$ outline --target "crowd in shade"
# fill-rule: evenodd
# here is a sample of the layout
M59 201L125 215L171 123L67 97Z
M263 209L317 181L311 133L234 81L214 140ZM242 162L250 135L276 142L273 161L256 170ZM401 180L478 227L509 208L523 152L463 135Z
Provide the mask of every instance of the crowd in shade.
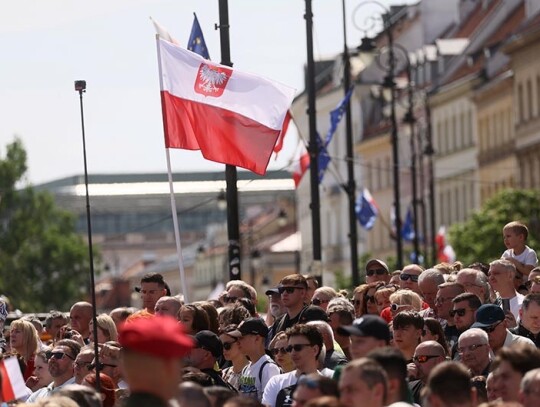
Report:
M267 312L258 314L258 291L241 280L229 281L218 300L184 303L182 295L171 293L161 274L145 274L136 290L142 298L143 309L119 308L95 317L92 305L86 302L74 303L68 314L51 310L44 322L35 317L25 316L12 322L3 329L3 360L16 358L26 393L15 400L9 399L6 382L11 379L4 368L0 369L3 403L24 406L70 406L271 407L373 407L414 405L429 407L517 406L538 407L540 403L540 270L535 252L526 245L528 234L527 226L512 221L503 228L503 237L507 250L489 263L442 263L426 269L416 264L407 265L401 270L391 270L381 259L371 259L365 265L365 282L349 292L318 284L318 280L310 275L294 274L283 277L277 286L263 293L268 297ZM7 318L7 304L0 303L0 321Z

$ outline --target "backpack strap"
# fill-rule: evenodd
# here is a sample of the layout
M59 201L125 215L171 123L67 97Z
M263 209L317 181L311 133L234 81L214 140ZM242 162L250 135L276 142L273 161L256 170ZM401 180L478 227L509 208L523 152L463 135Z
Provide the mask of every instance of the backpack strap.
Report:
M274 361L265 360L261 365L258 375L259 381L262 385L262 376L264 367L268 364L272 364L277 365Z

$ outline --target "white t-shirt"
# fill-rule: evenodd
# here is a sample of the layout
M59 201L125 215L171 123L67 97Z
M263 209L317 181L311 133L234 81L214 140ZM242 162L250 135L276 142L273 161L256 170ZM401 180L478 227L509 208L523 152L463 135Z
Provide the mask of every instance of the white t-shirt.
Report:
M269 381L272 377L280 374L281 373L280 369L266 353L258 360L254 363L248 363L242 370L239 380L239 393L242 395L254 398L260 402L262 399L263 391ZM262 371L261 380L259 380L259 373L262 367ZM263 366L265 361L269 362Z
M284 388L296 384L298 380L297 371L293 369L293 371L286 373L277 375L271 378L268 383L264 389L262 400L262 404L268 406L274 407L275 406L278 393Z
M516 296L510 298L510 310L514 316L517 322L519 319L519 311L521 307L524 297L522 294L516 292Z
M535 251L531 249L527 246L525 246L525 250L519 255L515 255L513 249L508 249L503 253L502 258L512 258L526 265L531 265L535 268L538 264L538 259Z

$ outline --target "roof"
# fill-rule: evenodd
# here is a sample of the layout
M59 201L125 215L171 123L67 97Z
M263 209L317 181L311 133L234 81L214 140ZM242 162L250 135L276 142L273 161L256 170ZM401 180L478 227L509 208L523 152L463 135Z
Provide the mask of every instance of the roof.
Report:
M487 6L484 5L484 1L478 1L475 8L463 22L456 31L453 35L454 38L467 38L471 37L474 32L479 28L484 20L503 0L491 0Z

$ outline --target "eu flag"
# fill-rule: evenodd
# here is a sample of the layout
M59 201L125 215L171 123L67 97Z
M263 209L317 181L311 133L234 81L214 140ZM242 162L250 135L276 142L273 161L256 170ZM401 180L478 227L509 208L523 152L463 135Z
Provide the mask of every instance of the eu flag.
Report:
M361 226L368 230L372 229L378 215L378 209L374 199L367 188L364 188L361 194L357 198L355 207L355 211L357 219Z
M209 60L210 58L209 54L200 25L197 18L196 14L194 12L194 19L191 32L188 43L187 49L198 54L204 58Z

